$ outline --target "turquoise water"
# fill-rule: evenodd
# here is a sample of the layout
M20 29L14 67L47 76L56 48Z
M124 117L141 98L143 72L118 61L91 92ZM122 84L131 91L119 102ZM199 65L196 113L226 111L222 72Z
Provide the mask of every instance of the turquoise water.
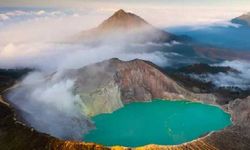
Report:
M110 114L101 114L94 117L92 119L97 127L84 136L84 141L89 142L93 142L109 146L120 145L133 147L151 144L171 145L176 144L180 144L184 142L190 141L206 134L211 131L222 129L231 124L230 115L226 113L218 107L185 101L170 101L156 100L148 103L138 102L129 104L122 108Z

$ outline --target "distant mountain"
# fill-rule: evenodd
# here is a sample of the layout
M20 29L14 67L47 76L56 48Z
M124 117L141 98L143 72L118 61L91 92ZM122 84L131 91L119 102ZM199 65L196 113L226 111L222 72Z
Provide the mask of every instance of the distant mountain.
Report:
M127 40L135 42L141 42L139 43L150 42L161 43L165 42L186 40L189 38L185 37L177 36L173 34L166 32L162 30L158 29L147 22L142 18L134 14L129 12L125 12L124 10L120 9L107 19L98 26L97 27L87 31L84 31L78 35L77 39L75 40L80 41L85 41L102 40L113 39L111 40L118 39Z
M142 18L132 13L126 12L123 10L121 9L116 12L110 17L98 26L95 30L98 30L98 32L114 32L117 30L126 31L130 31L128 32L142 28L151 28L153 27L149 24Z
M233 19L232 20L233 23L242 24L240 25L250 26L250 12L247 13Z

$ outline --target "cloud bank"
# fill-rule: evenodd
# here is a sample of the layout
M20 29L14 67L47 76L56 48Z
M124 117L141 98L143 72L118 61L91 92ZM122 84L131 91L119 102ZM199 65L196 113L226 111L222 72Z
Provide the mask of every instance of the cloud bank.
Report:
M217 65L222 66L228 66L235 69L239 71L241 73L233 73L233 72L225 74L226 73L222 73L215 75L209 75L207 79L213 81L214 84L219 87L221 86L228 87L238 87L244 90L249 89L250 89L250 66L249 62L240 60L235 60L233 61L226 61L220 64Z
M39 71L31 73L27 76L9 93L8 98L17 108L21 112L22 116L27 124L42 132L50 134L59 138L82 140L82 135L93 128L93 124L84 112L82 105L84 105L83 100L74 91L75 79L65 79L60 77L66 69L75 69L83 67L87 65L115 57L124 60L131 60L137 58L149 60L159 65L164 65L169 64L168 57L175 53L164 53L157 50L146 51L146 46L160 47L165 46L170 47L176 44L181 44L177 42L160 44L149 43L144 46L129 43L125 40L121 40L111 41L108 39L103 40L102 44L96 45L88 45L81 43L75 43L67 42L68 39L86 29L89 28L89 21L87 15L76 15L76 13L66 13L58 11L34 10L28 10L21 12L15 10L12 12L6 12L3 14L9 17L1 21L3 27L0 31L0 68L14 68L25 67L34 68Z
M192 77L202 81L208 82L212 82L216 87L228 87L230 88L235 87L239 88L243 90L249 90L250 88L250 65L248 61L238 60L234 60L232 61L225 61L221 63L217 64L214 64L214 66L219 66L230 67L238 71L238 72L219 73L215 74L200 74L202 75L192 74L191 77Z
M121 40L115 42L109 41L101 45L95 47L82 44L74 44L65 42L71 37L89 28L90 24L95 24L87 22L91 22L86 16L90 14L80 16L75 13L66 13L59 11L49 11L41 10L21 12L14 10L11 12L6 12L6 14L13 14L13 16L18 16L21 14L25 16L29 15L33 16L34 14L40 17L19 20L12 24L5 24L4 28L0 30L0 67L3 68L28 67L37 68L44 70L54 71L64 69L81 67L85 65L106 59L117 57L125 60L129 60L137 58L148 59L161 65L168 61L167 59L162 57L158 52L150 51L152 52L139 51L137 50L142 48L140 46L126 47L127 43ZM177 43L165 43L165 46L171 46ZM91 20L102 20L97 18ZM162 45L153 45L157 47ZM163 62L158 61L163 59ZM149 57L150 54L153 57Z

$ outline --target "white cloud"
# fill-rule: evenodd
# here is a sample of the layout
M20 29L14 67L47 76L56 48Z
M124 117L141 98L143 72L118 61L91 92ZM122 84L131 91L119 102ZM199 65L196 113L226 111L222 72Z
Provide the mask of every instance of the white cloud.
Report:
M221 66L228 67L228 66L240 72L217 73L219 74L206 74L198 75L192 74L191 76L197 79L204 81L212 81L213 84L218 87L237 87L243 89L243 90L250 89L250 65L248 61L238 60L235 60L231 61L225 61L219 64L214 64L214 66Z
M59 15L56 17L49 17L45 15L44 17L38 17L28 20L5 26L2 30L0 28L0 67L8 68L9 67L13 68L18 67L33 67L53 71L69 68L78 68L91 63L115 57L121 58L125 60L134 59L138 57L144 59L148 59L161 65L168 60L163 54L155 53L152 50L149 54L143 51L136 51L139 47L128 50L126 48L127 43L121 40L108 42L99 46L92 47L81 44L64 43L75 35L90 27L91 24L95 24L91 20L97 20L102 21L103 16L95 12L89 12L93 15L98 16L90 19L89 13L85 14L71 13L70 15L66 15L60 11L54 10L49 12L54 15ZM180 43L172 42L174 43L164 43L164 46L172 46ZM38 13L43 14L48 13L43 10L39 10ZM15 11L12 15L17 14L27 14ZM157 46L155 43L147 43L152 46ZM33 12L29 13L33 15Z
M35 13L38 15L42 15L46 13L44 10L41 10Z
M0 21L8 20L10 18L5 14L0 14Z

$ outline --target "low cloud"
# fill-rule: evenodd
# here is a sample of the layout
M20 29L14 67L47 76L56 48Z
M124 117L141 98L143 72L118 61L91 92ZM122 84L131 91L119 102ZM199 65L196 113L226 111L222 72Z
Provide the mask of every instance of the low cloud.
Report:
M144 51L139 45L131 47L127 47L128 43L125 41L120 40L116 41L109 41L98 46L92 46L81 44L74 44L65 42L73 36L88 28L87 22L89 21L86 15L76 17L74 13L65 14L65 13L58 11L53 11L47 12L43 10L32 11L22 11L22 13L18 11L10 12L5 12L10 16L34 14L43 16L24 21L24 20L15 24L6 25L0 32L0 67L5 68L27 67L38 68L43 70L56 71L59 69L78 68L86 65L92 63L115 57L121 58L125 60L136 59L134 58L148 59L161 65L168 60L167 58L163 58L164 54L159 54L156 49L149 52ZM166 46L170 47L180 43L174 42L172 43L166 43L162 45L154 43L148 43L148 46ZM53 17L54 13L56 13L58 17ZM151 58L148 56L150 55L154 56ZM79 61L72 61L77 60Z
M250 65L248 61L239 60L236 60L232 61L225 61L219 64L214 64L214 66L221 66L228 67L228 66L240 72L216 73L218 74L210 74L194 75L196 74L191 75L192 77L206 82L210 82L211 81L215 86L220 87L237 87L243 90L245 90L250 89Z
M21 12L14 11L12 15L8 12L7 13L10 20L16 22L16 24L10 23L3 23L4 28L0 30L0 68L15 68L24 67L35 68L41 72L32 72L21 81L16 88L9 93L9 99L21 113L24 119L28 125L42 132L47 133L60 138L82 140L82 135L94 126L88 117L84 114L83 100L74 92L75 78L65 79L59 78L66 69L75 69L83 67L87 65L115 57L124 60L130 60L138 58L151 61L163 66L170 63L168 58L176 53L165 53L157 50L158 47L166 46L169 47L180 43L175 42L162 45L151 43L147 46L153 46L156 50L147 51L146 47L136 46L127 42L126 40L119 40L113 41L106 39L100 45L88 45L81 43L75 43L65 42L73 36L88 28L88 21L86 16L78 16L74 14L66 14L55 11L49 13L45 10L39 10L30 12L26 11L21 16ZM17 17L20 13L22 20L17 21L12 17ZM24 19L24 16L29 18Z
M50 80L47 76L45 76L40 72L35 72L28 75L19 85L19 87L12 91L8 98L21 112L25 121L29 125L42 132L50 134L54 136L59 137L65 139L75 139L80 140L83 134L93 127L90 121L81 110L80 107L81 100L78 95L73 95L74 80L63 80L57 81L54 75Z
M233 72L225 74L223 73L216 75L209 76L209 79L213 81L217 86L221 86L230 87L230 86L234 87L238 87L244 89L250 89L250 65L248 61L236 60L232 61L226 61L220 64L217 65L222 66L228 66L239 71L239 73L233 73Z

